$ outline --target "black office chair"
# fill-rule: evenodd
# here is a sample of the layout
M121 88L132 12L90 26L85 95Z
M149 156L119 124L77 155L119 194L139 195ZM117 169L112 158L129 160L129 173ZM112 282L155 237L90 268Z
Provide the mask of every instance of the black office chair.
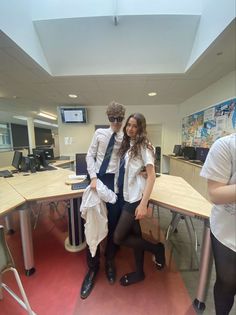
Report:
M6 241L4 232L4 228L1 224L0 227L0 300L4 299L3 298L3 289L5 289L22 307L26 310L29 315L36 315L32 310L28 300L21 281L18 272L15 267L14 262L7 244ZM2 276L6 271L11 271L13 272L22 297L22 299L6 285L6 284L2 282Z

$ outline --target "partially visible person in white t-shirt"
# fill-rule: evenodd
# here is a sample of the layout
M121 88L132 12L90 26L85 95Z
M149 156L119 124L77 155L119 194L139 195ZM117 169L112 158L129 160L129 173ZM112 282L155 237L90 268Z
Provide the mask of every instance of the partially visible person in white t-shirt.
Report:
M216 281L214 287L214 296L216 315L228 315L234 303L234 297L236 293L236 133L217 139L210 149L200 175L208 180L208 190L209 196L213 204L213 206L210 218L210 223L212 246L215 261L216 273Z
M120 157L121 155L119 174L118 180L119 194L123 194L124 200L124 205L122 208L122 212L114 233L114 242L119 245L123 245L132 248L134 251L136 270L133 272L125 274L120 280L120 285L127 286L138 282L144 280L145 276L143 268L144 260L144 250L148 251L154 254L154 259L158 269L162 269L165 264L165 249L163 243L154 244L143 239L142 236L139 220L147 215L147 206L153 187L155 180L154 157L154 150L148 140L146 133L146 121L144 116L138 112L129 116L123 129L124 135L120 150ZM139 173L146 168L147 177L146 179Z

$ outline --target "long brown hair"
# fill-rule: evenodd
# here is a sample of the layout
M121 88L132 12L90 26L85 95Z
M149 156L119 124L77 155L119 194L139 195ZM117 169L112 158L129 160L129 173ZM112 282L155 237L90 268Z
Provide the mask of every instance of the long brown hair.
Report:
M123 129L124 134L122 143L119 152L120 156L123 157L125 153L129 150L130 146L130 137L127 135L126 128L130 118L134 118L136 120L137 124L137 134L133 145L130 150L131 157L135 157L139 155L141 147L142 146L150 146L150 143L147 137L146 126L146 120L144 116L140 113L134 113L129 116L126 121L125 125Z

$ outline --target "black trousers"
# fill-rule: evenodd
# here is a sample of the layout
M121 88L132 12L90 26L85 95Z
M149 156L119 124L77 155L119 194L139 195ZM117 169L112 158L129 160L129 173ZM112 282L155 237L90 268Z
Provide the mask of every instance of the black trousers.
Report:
M216 274L216 281L214 287L214 296L216 315L228 315L233 305L234 301L234 297L236 293L236 253L232 250L225 246L216 239L212 233L211 234L212 248L215 262Z
M105 251L105 257L106 261L113 260L117 251L118 247L114 242L113 239L113 235L120 216L121 211L123 203L123 199L122 195L118 195L118 198L116 203L115 204L107 203L106 204L108 212L108 230L107 241ZM98 246L97 249L95 256L93 257L92 257L89 249L87 246L87 264L89 269L94 270L98 270L100 263L100 246ZM98 174L97 176L107 187L113 191L114 191L114 174L106 174L100 178Z

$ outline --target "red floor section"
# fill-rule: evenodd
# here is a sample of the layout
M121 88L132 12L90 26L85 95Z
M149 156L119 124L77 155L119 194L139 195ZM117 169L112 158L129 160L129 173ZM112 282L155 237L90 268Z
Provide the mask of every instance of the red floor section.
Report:
M89 297L85 300L80 300L80 287L87 269L84 251L77 253L70 253L64 249L64 241L67 235L67 220L58 218L57 214L53 214L45 210L40 216L40 221L33 233L36 273L28 278L24 274L19 227L14 235L7 236L8 243L14 258L26 292L33 310L39 315L137 315L194 315L195 313L191 306L192 302L188 294L180 274L172 262L171 266L167 256L168 266L162 271L158 271L153 264L151 254L145 254L145 271L146 277L144 281L129 287L121 287L118 280L115 285L110 285L105 278L104 269L104 262L101 258L101 266L94 289ZM118 279L125 273L133 270L133 258L131 250L122 248L118 253L116 262ZM19 315L27 313L4 291L4 298L0 303L0 315ZM12 275L6 274L2 280L16 291L16 286ZM144 226L145 233L149 230L150 224L157 231L156 224L149 220ZM15 220L18 221L16 212ZM2 219L0 223L5 223Z

